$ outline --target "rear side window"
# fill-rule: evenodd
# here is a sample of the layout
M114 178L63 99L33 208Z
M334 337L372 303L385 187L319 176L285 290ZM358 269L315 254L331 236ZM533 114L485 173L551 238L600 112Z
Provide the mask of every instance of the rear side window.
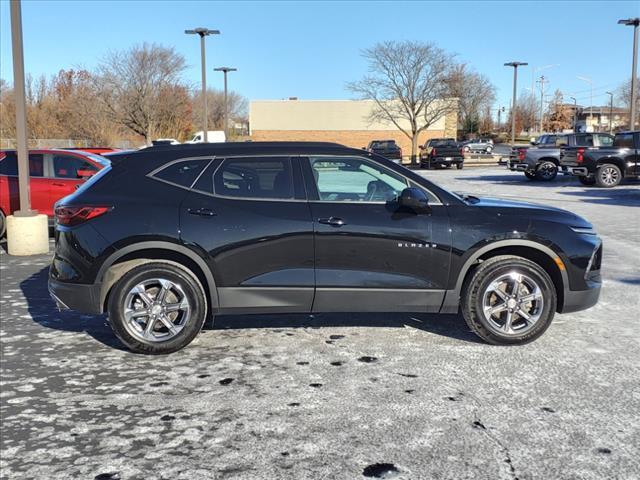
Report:
M633 133L626 133L624 134L619 134L615 136L613 143L613 147L628 148L634 148L633 137Z
M18 176L17 161L17 155L13 152L8 153L2 152L0 154L0 174L5 175ZM43 154L29 154L29 164L30 176L35 177L40 177L44 176L44 169Z
M582 134L580 135L576 135L576 146L593 146L593 135L591 134Z
M613 142L613 137L612 137L608 135L604 135L600 134L599 136L598 134L598 141L600 146L608 147L612 146Z
M211 159L187 159L170 163L164 167L152 173L151 176L160 180L174 184L181 187L190 188L201 172L209 163Z
M286 158L270 157L268 158L242 158L226 159L216 171L213 178L215 194L229 197L265 199L289 199L293 197L293 186L290 160Z

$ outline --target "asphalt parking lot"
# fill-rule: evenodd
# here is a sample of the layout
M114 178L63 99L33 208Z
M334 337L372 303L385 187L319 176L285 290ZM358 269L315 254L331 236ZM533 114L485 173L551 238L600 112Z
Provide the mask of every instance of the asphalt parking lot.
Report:
M102 479L117 471L121 479L341 479L378 478L415 479L640 479L640 182L632 181L610 190L587 188L567 176L550 183L531 182L500 167L425 172L428 177L453 190L544 203L568 209L591 220L604 240L604 287L600 303L590 311L558 316L542 339L521 347L495 347L478 342L459 316L375 314L219 317L188 349L166 357L137 356L120 348L105 319L56 310L45 289L49 255L21 259L0 253L1 364L0 403L2 422L0 477L4 479Z

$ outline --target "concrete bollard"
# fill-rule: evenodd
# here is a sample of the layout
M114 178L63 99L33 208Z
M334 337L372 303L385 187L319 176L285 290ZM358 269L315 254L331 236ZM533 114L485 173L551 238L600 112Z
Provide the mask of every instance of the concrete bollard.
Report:
M30 216L17 216L11 215L6 218L7 224L7 242L8 252L10 255L21 256L49 253L49 239L48 216L41 214Z

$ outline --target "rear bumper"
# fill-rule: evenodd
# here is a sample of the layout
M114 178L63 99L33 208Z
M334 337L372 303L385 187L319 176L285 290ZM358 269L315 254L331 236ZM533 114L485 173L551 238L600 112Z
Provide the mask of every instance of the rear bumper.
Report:
M571 174L575 176L589 176L589 172L587 168L585 167L572 167L571 169L570 167Z
M588 282L590 289L578 291L565 290L564 295L563 309L558 313L569 313L588 309L595 305L598 301L601 290L601 282Z
M452 157L448 160L444 157L427 158L421 159L421 166L436 165L443 165L462 164L464 161L464 157Z
M57 305L59 309L64 310L68 309L88 314L102 314L102 307L100 303L101 284L93 284L90 285L61 282L50 277L48 283L48 290L50 295Z

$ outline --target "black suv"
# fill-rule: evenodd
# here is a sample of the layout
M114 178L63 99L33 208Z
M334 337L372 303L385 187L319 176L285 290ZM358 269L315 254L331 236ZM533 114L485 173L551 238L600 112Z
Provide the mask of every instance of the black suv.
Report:
M402 157L402 149L396 144L395 140L375 140L370 142L366 149L369 152L377 154L393 160L397 160L396 164L397 163L401 163Z
M56 205L56 249L50 272L49 291L60 307L95 314L107 312L114 332L131 350L149 353L173 353L193 340L209 316L227 314L300 312L395 311L457 313L460 308L470 328L486 341L497 344L516 344L534 340L546 330L556 312L573 312L596 304L600 289L601 241L587 221L569 212L549 207L449 193L418 174L377 155L331 143L261 143L255 142L151 147L140 151L110 156L112 164Z

